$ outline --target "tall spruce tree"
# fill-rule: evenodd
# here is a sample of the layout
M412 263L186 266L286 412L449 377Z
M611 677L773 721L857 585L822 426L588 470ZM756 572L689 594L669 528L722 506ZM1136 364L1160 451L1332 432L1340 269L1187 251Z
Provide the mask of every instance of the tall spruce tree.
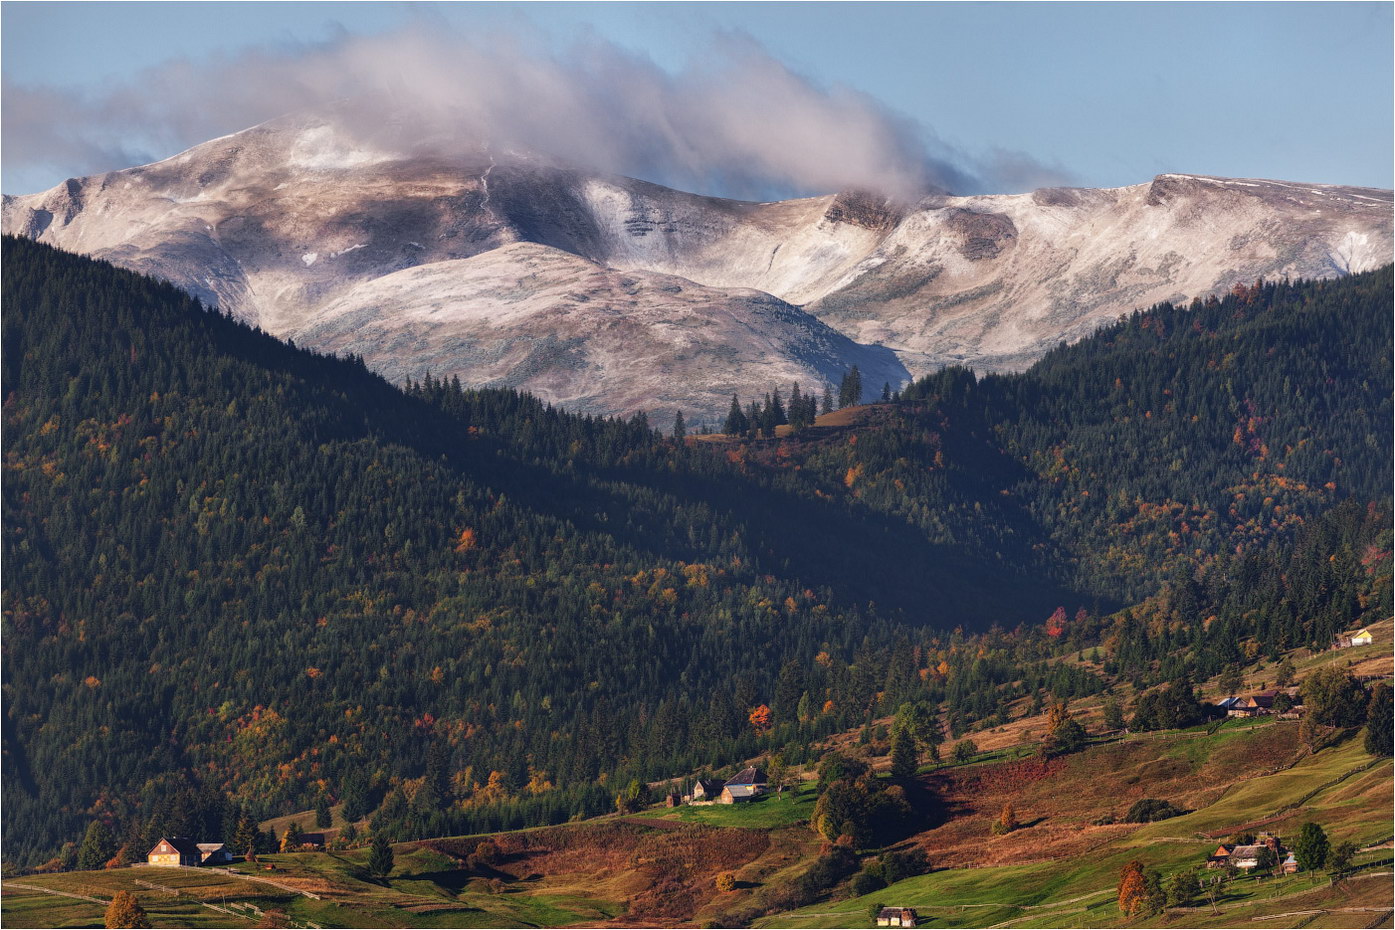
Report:
M394 866L394 853L391 845L385 837L379 835L374 837L367 865L369 874L380 881L384 880L391 872Z
M733 394L730 408L723 425L723 432L729 436L737 436L745 434L748 429L748 419L742 409L737 395Z

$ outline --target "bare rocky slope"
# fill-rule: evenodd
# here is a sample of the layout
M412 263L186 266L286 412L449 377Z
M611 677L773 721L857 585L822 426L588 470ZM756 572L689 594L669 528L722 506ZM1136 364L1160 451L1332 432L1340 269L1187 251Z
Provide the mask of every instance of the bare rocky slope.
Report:
M931 196L913 205L855 192L774 203L748 203L694 195L627 178L596 176L525 154L470 150L450 154L386 152L356 140L321 118L280 119L197 147L163 162L66 182L44 193L4 198L3 229L163 277L275 334L315 347L358 352L387 376L457 375L468 384L512 384L578 409L608 413L681 408L690 419L719 417L734 390L747 396L796 381L809 388L858 363L872 390L952 361L984 369L1021 369L1059 340L1074 340L1123 312L1162 300L1203 296L1261 276L1330 276L1374 268L1392 258L1391 191L1167 174L1145 184L1109 190L1057 189L1005 196Z

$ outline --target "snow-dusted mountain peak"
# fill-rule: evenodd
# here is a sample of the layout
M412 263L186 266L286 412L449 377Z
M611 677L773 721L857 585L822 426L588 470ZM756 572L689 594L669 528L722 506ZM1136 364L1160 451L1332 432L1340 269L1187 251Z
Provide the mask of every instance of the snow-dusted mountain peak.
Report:
M3 229L161 276L274 332L313 345L353 348L389 374L459 371L466 383L516 383L566 403L618 412L686 402L653 378L680 349L655 335L643 357L577 347L614 329L599 326L619 313L663 333L665 312L708 327L715 339L700 351L741 358L735 381L694 378L691 413L709 413L714 391L760 394L783 380L833 371L880 344L915 374L952 361L984 369L1021 368L1059 341L1076 339L1133 307L1215 293L1262 276L1331 276L1371 269L1392 259L1392 192L1365 188L1169 173L1137 185L1108 189L1051 188L1016 195L928 196L911 205L856 190L783 202L753 203L690 194L634 179L587 172L530 154L396 138L393 126L346 128L342 120L299 114L207 142L162 162L66 182L39 194L4 198ZM485 358L499 328L510 345L555 343L563 330L572 349L514 365L508 352ZM857 342L824 341L817 362L798 356L797 346L819 330L810 314ZM471 341L451 363L442 321ZM365 313L369 296L397 309L400 320ZM754 329L718 325L742 313ZM357 335L343 320L362 320Z

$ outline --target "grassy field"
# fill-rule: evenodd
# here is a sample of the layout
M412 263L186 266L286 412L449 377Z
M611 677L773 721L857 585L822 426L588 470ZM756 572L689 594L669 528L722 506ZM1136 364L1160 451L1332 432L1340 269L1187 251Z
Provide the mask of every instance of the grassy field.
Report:
M728 805L718 804L699 806L686 805L674 808L658 808L639 815L655 819L728 827L771 829L788 826L811 819L816 795L811 785L786 790L781 798L769 795L749 802Z
M1030 798L1054 799L1046 822L1059 817L1082 844L1069 854L1016 864L947 868L904 881L870 895L821 904L759 921L761 927L870 927L869 910L875 904L914 907L939 927L1098 927L1119 926L1230 927L1261 918L1266 927L1369 926L1394 908L1387 865L1381 877L1358 876L1332 887L1326 874L1268 878L1244 877L1228 885L1215 913L1207 906L1132 923L1119 912L1115 896L1119 870L1133 858L1167 874L1200 866L1221 837L1262 820L1261 828L1292 836L1306 820L1322 824L1334 843L1349 839L1363 845L1387 841L1391 835L1392 762L1366 756L1358 736L1276 772L1242 778L1190 813L1154 824L1090 827L1079 821L1100 806L1091 800L1117 796L1136 771L1133 757L1141 747L1120 744L1096 748L1073 758L1057 773L1011 793L1026 800L1018 810L1033 813ZM1222 730L1209 738L1159 744L1143 767L1179 786L1208 779L1216 767L1257 752L1261 740L1288 749L1283 726ZM1015 837L1030 850L1037 825L997 839L988 835L989 816L974 818L970 812L918 839L936 863L936 851L959 841L955 832L968 822L975 828L967 843L988 859ZM1357 862L1389 858L1389 848L1359 854ZM1047 853L1054 837L1047 832L1039 842ZM1192 796L1206 794L1203 785Z
M234 927L255 926L256 918L242 918L208 908L204 904L224 905L227 901L250 903L263 910L283 909L294 895L218 873L188 869L135 868L97 872L81 872L28 876L4 883L3 922L6 927L103 927L106 905L118 890L134 892L155 926L178 927ZM93 898L99 901L84 901L31 889L36 888ZM145 887L141 882L163 886L161 890Z

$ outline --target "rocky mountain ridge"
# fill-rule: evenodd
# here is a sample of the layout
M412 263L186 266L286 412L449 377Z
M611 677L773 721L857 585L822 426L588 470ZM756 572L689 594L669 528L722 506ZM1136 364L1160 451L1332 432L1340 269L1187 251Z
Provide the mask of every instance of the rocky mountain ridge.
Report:
M432 371L467 383L523 386L547 399L600 414L678 408L691 417L719 417L734 390L746 397L797 380L807 388L859 363L872 389L955 361L986 370L1023 368L1056 342L1077 339L1118 314L1163 300L1203 296L1263 276L1335 276L1388 263L1392 247L1390 191L1171 174L1116 190L1050 189L1020 195L932 196L908 205L862 191L762 204L706 197L628 178L599 176L531 155L477 148L449 153L384 151L346 134L327 119L285 118L200 145L162 162L66 182L44 193L4 198L3 229L164 278L273 333L313 347L356 351L391 378Z

